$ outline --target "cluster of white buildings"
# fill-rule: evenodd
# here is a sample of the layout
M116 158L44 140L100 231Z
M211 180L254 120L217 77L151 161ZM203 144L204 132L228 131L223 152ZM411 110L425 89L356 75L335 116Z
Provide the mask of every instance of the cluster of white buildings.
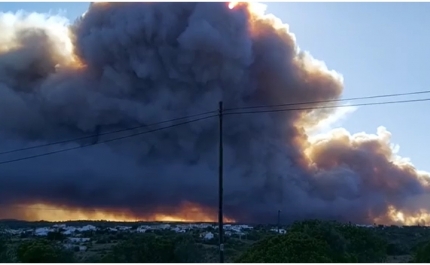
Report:
M58 232L66 236L65 240L63 242L64 247L72 249L73 248L83 251L87 250L87 245L93 240L88 237L84 237L85 232L102 230L106 233L144 233L148 231L160 230L171 231L177 233L185 233L195 231L200 231L200 237L205 240L210 240L214 238L214 232L210 231L217 231L218 227L217 225L207 224L172 224L162 223L160 224L144 224L137 227L123 225L107 227L103 226L98 227L93 225L76 226L63 224L57 224L47 227L13 229L7 229L1 232L13 235L18 235L25 234L29 236L46 237L51 232ZM250 231L253 227L246 225L238 225L228 224L224 226L225 235L228 236L237 235L240 237Z
M218 225L214 224L185 224L187 223L175 224L161 223L159 224L145 224L138 226L132 226L120 225L108 227L104 226L96 227L98 226L90 225L77 226L62 224L55 224L49 227L28 228L14 229L7 229L0 232L16 235L26 234L30 236L45 237L51 232L59 232L67 238L62 242L66 248L77 248L81 251L85 251L87 248L87 243L91 242L92 239L88 237L84 237L85 232L102 230L106 233L145 233L149 231L159 230L170 231L177 233L185 233L195 231L200 231L200 238L207 240L213 239L218 230ZM253 228L251 225L227 224L224 227L225 236L237 236L240 238L250 232ZM281 228L273 228L269 230L275 233L286 234L288 230ZM356 226L372 228L376 225L361 225L357 224Z
M192 230L197 230L204 231L199 235L203 238L209 240L214 238L214 234L208 230L217 230L219 226L208 224L177 224L173 225L167 224L162 224L154 226L147 225L143 225L137 228L136 232L140 233L144 233L149 230L169 230L178 233L185 233ZM228 224L224 225L225 235L228 236L236 235L240 236L245 235L247 231L248 231L254 228L248 225L234 225Z
M203 231L202 233L204 238L210 239L214 236L209 230L217 230L219 226L210 224L171 224L164 223L160 224L155 224L151 225L149 224L141 225L137 227L127 226L97 227L93 225L75 226L69 226L65 224L56 224L49 227L40 227L32 229L27 228L17 229L8 229L3 232L16 235L24 234L23 233L35 236L46 236L51 232L59 232L68 237L72 241L76 241L83 232L92 231L103 230L108 233L110 232L114 233L118 232L137 233L144 233L153 230L169 230L178 233L184 233L195 230ZM224 228L226 236L230 236L235 234L240 236L245 234L254 227L245 225L226 224Z
M36 236L46 236L51 232L59 232L66 236L73 242L79 239L75 238L83 238L81 236L83 232L92 231L103 230L108 233L115 233L119 232L132 233L144 233L148 231L161 230L168 230L177 233L184 233L195 230L201 231L201 238L210 239L214 237L214 233L210 232L218 230L218 224L209 224L205 223L201 224L185 224L187 223L175 224L161 223L159 224L146 224L138 226L131 226L121 225L109 227L99 227L92 225L74 226L63 224L55 224L49 227L28 228L16 229L7 229L3 231L4 233L18 235L25 233L26 234ZM225 236L230 236L234 235L241 236L245 235L254 228L248 225L232 224L226 224L224 227ZM271 228L270 231L277 233L283 234L287 233L286 229ZM356 226L372 228L376 225L364 225L356 224Z

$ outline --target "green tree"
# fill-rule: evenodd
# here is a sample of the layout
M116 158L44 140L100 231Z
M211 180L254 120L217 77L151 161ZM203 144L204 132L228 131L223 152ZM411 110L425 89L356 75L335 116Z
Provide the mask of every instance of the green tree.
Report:
M264 239L253 246L242 254L235 262L248 263L325 263L332 262L328 255L329 253L329 247L327 243L312 237L304 233L297 232L293 232L285 235L275 236Z
M366 263L381 262L385 261L386 257L387 245L386 241L376 235L372 230L365 228L352 225L346 225L341 223L315 220L307 220L309 221L295 222L289 231L300 231L324 241L328 243L330 247L330 257L336 262L364 262Z
M417 249L413 255L413 257L411 263L430 263L430 242L423 244L419 247Z
M28 263L66 263L73 262L74 258L72 253L64 249L61 245L51 242L47 240L32 240L21 243L18 247L17 252L17 257L19 262Z
M346 250L354 258L353 262L366 263L385 262L387 255L388 245L386 241L378 236L369 229L353 226L348 226L338 225L338 229L346 240L347 241Z
M47 237L48 240L57 241L62 241L67 237L59 231L50 231L52 232L48 232Z
M0 263L7 263L12 262L11 250L6 239L3 235L0 235Z
M102 258L101 262L112 263L166 263L199 262L201 261L202 253L195 243L192 238L180 236L157 236L153 234L145 234L140 236L136 236L125 241L113 247L107 255Z
M124 242L113 247L111 251L108 255L104 257L103 262L126 263L166 263L173 262L173 251L168 240L151 235L130 239Z
M320 260L330 260L337 263L344 262L383 262L386 258L386 242L367 229L333 222L329 222L314 220L294 223L290 228L286 236L276 236L264 239L243 254L238 261L245 262L325 262ZM311 244L315 247L315 251L299 247L307 244ZM271 251L269 256L262 253L266 251ZM289 243L294 241L294 245Z
M331 222L327 222L316 220L307 220L309 221L298 222L294 223L288 232L297 232L306 234L313 238L326 243L329 247L327 250L329 255L334 262L348 262L353 261L349 255L345 255L347 246L347 240L343 236L339 230L337 223Z

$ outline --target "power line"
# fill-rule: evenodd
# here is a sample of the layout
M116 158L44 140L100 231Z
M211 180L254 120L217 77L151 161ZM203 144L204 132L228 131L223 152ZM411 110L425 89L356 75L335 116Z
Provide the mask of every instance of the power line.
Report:
M179 118L172 119L159 122L145 125L141 125L134 127L127 128L114 131L95 134L71 139L54 142L47 143L23 148L12 150L0 152L0 155L12 153L16 152L29 150L44 147L48 147L48 146L61 144L78 141L95 137L117 133L128 131L145 127L148 127L162 124L176 121L195 117L209 114L218 112L216 111L208 111L210 112L206 112Z
M0 164L4 164L26 160L40 157L59 153L78 149L96 145L110 142L119 140L136 136L145 134L162 130L186 124L203 120L214 117L218 116L216 115L213 115L205 117L196 119L180 123L164 127L155 129L148 131L136 133L129 135L115 138L92 144L81 146L74 147L58 150L50 152L34 155L21 158L13 159L11 160L1 161Z
M372 99L390 97L394 97L411 95L426 94L430 93L430 89L425 91L420 91L404 93L389 94L377 95L360 97L356 97L341 99L326 100L316 101L301 102L293 103L289 103L273 105L269 105L251 106L247 107L229 108L225 108L224 111L235 110L255 109L258 108L278 107L291 106L302 105L311 104L326 103L330 103L355 100Z
M376 102L370 103L362 103L351 105L347 105L335 106L337 105L329 106L308 107L300 108L292 108L284 109L266 110L249 111L237 112L230 112L224 113L224 115L241 114L248 114L265 113L278 112L295 111L306 110L327 109L333 108L348 107L368 106L375 105L386 105L390 104L409 103L422 102L426 101L430 101L430 98L425 98L423 99L408 100L396 101Z
M422 99L407 100L393 101L380 102L366 103L361 103L352 105L330 106L307 107L299 108L289 108L285 109L265 110L247 111L237 112L229 112L223 113L223 115L244 114L268 113L277 112L295 111L306 110L326 109L344 107L369 106L374 105L385 105L389 104L410 103L422 102L426 101L430 101L430 98L426 98ZM218 115L211 115L211 116L200 118L169 126L148 131L133 134L126 136L111 139L104 141L91 144L64 149L36 155L15 159L0 162L0 165L3 164L15 162L39 157L58 153L77 149L95 145L123 139L139 135L157 131L174 127L181 125L190 123L217 116ZM5 152L1 153L0 154L4 154L9 153L32 149L39 147L43 147L66 142L75 141L78 139L83 139L97 136L98 135L89 136L53 143L49 143L42 145L18 149ZM170 122L187 118L187 117L178 118L170 120L142 126L136 127L133 129L149 126ZM194 116L198 116L216 112L214 111L193 115ZM132 130L132 128L115 131L118 132ZM109 134L116 132L106 132L108 133L99 134L99 136Z
M54 142L47 143L28 147L5 151L0 152L0 156L1 155L34 149L44 147L72 142L112 134L128 131L145 127L153 126L185 119L209 114L218 112L216 111L209 111L203 113L172 119L150 124L142 125L137 126L108 132L101 133L70 139ZM273 107L292 106L310 104L325 103L345 101L351 100L366 99L370 99L401 96L423 94L430 93L430 90L426 91L421 91L405 93L390 94L369 96L363 97L359 97L344 99L329 100L292 103L282 104L276 105L256 106L237 108L227 108L223 111L234 110L240 110ZM323 108L329 108L346 107L344 106L320 106L316 107L301 108L297 110L303 110ZM251 111L249 112L244 112L224 113L227 114L232 114L259 113L260 111ZM362 103L357 105L348 105L351 106L356 106L375 105L379 103ZM278 112L284 110L267 110L262 112ZM423 100L414 100L417 101L426 101L427 99ZM392 102L395 103L401 103L400 101L398 102Z

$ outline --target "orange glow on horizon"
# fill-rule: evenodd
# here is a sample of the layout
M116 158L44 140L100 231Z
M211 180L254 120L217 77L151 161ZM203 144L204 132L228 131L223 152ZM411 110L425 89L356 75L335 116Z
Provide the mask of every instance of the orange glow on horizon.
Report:
M8 211L14 216L0 216L3 218L8 218L21 219L29 221L39 221L41 220L54 222L57 221L68 221L85 220L94 221L101 220L123 222L150 221L171 222L218 222L216 211L210 210L195 204L186 202L172 211L166 212L159 212L147 214L134 214L129 210L112 210L90 209L57 206L41 203L30 204L26 205L12 206L13 211ZM224 217L224 221L230 223L234 223L235 219Z
M395 223L402 224L407 226L422 225L426 225L430 224L430 214L427 210L422 210L418 213L414 214L410 214L408 215L392 206L389 206L387 214L386 213L386 218L382 217L383 218L375 218L375 223L380 223L382 224L387 223L387 218L390 224L391 223Z

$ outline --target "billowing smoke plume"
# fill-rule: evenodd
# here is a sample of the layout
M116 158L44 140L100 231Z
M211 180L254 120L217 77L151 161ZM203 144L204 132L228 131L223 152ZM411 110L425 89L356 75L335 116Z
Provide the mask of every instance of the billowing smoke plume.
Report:
M231 9L224 3L107 3L91 5L88 11L71 26L62 17L22 14L0 14L0 131L1 151L4 151L94 134L97 130L105 132L216 110L221 99L228 108L338 99L343 91L342 77L297 48L294 36L277 18L254 11L255 6L240 4ZM224 135L225 201L226 215L239 221L272 222L279 208L289 220L307 218L334 218L345 221L362 222L408 222L427 218L428 175L416 171L411 164L397 157L390 144L390 133L381 127L376 135L361 134L351 135L341 129L310 139L306 132L334 113L332 109L318 109L319 104L312 104L313 110L253 114L227 115L224 120ZM156 132L99 145L17 162L0 165L0 197L3 217L18 204L41 204L90 209L126 210L130 215L139 216L162 212L174 213L184 202L215 210L217 204L218 122L216 117ZM1 161L90 144L93 138L60 145L1 155ZM172 122L119 134L100 136L100 141L176 123Z

